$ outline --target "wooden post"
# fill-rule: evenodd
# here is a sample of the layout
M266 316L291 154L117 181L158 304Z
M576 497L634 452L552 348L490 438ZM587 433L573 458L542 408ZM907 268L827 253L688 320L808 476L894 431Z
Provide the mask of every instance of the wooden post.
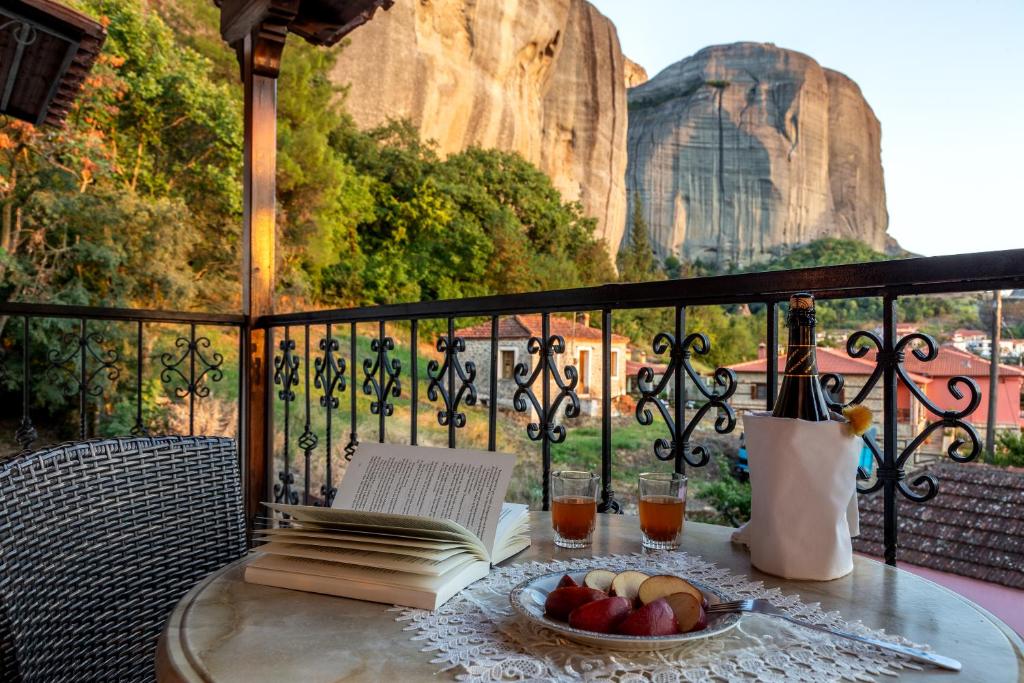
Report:
M993 295L993 316L991 336L990 368L987 423L986 428L986 446L987 458L990 463L995 461L997 411L999 394L999 369L1002 313L1002 301L1001 290L994 290Z
M244 331L247 354L243 360L245 381L240 418L242 422L242 450L245 462L246 513L249 530L254 529L261 511L261 503L269 499L271 488L273 422L271 418L270 383L273 354L270 332L252 327L258 317L272 313L274 308L276 131L277 83L281 55L287 35L287 17L280 17L280 21L261 23L236 44L244 87L244 135L242 264L243 308L248 320Z

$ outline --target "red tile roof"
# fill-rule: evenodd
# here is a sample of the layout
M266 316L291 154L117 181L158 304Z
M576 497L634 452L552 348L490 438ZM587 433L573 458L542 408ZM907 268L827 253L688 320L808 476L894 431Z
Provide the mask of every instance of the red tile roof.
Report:
M990 370L990 362L976 355L958 349L950 345L942 345L935 359L929 362L923 362L919 360L911 353L907 351L904 367L912 372L931 377L950 377L958 375L973 377L983 376L988 378ZM1024 376L1024 371L1016 367L1000 364L999 373L1000 377L1011 376Z
M970 337L987 337L988 333L982 330L967 328L958 328L953 332L953 336Z
M899 559L908 563L1017 588L1024 588L1024 520L1019 513L1024 507L1024 473L986 465L941 463L930 467L926 472L934 475L939 483L939 494L927 503L913 504L900 501L898 531ZM861 535L853 541L856 551L879 557L883 556L883 496L878 493L859 497Z
M542 336L542 322L540 313L530 315L499 316L498 335L500 339L522 339ZM572 339L579 340L583 339L601 341L603 331L562 316L550 316L550 334L562 336L566 340ZM464 339L490 339L491 331L491 322L485 322L478 325L457 330L455 335ZM628 343L628 337L612 333L612 343Z
M843 350L826 347L818 347L816 352L818 368L820 373L837 373L845 376L870 375L875 366L872 352L863 358L851 358ZM738 373L755 373L763 375L767 370L767 360L762 358L727 366ZM911 371L911 379L920 384L927 384L930 380L926 377ZM777 365L780 376L785 367L786 355L778 355Z
M663 375L668 371L669 365L630 360L626 360L626 373L630 376L635 376L641 368L646 367L651 368L655 375Z

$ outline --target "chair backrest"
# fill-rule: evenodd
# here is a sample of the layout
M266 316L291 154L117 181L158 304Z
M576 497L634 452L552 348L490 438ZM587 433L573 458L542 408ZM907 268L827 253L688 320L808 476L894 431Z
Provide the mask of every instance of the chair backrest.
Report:
M246 545L237 448L232 439L208 437L145 437L96 440L66 444L0 461L0 681L153 681L155 646L162 627L173 606L202 576L246 554Z

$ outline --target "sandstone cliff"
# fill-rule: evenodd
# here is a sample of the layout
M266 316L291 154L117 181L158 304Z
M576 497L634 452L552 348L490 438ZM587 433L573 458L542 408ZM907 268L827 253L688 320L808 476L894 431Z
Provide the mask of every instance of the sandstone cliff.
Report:
M625 57L624 64L624 74L626 87L630 88L638 86L648 81L649 79L647 72L641 65Z
M585 0L521 0L513 4L499 0L421 0L398 3L351 35L349 46L343 49L333 77L336 83L350 85L347 107L359 125L370 128L395 118L408 118L419 128L423 139L434 139L444 155L474 146L518 151L548 174L566 199L580 201L586 213L598 220L598 231L615 254L625 225L626 109L624 62L614 25Z
M860 239L878 250L886 249L888 220L880 155L880 124L855 83L844 75L824 68L806 55L767 44L739 43L709 47L665 69L646 83L628 91L629 117L627 188L630 203L635 195L641 197L657 253L724 264L746 264L766 258L783 246L804 243L825 235Z

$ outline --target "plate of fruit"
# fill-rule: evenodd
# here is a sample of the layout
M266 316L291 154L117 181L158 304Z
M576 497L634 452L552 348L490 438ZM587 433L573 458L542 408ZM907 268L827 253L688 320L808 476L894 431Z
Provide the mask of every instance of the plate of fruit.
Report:
M510 600L514 609L526 619L557 632L570 640L601 648L633 651L667 649L689 641L718 635L734 627L739 622L740 614L732 613L709 616L706 612L708 605L729 600L726 595L697 581L672 575L653 575L633 570L617 572L604 569L595 569L588 572L552 573L524 581L511 591Z

